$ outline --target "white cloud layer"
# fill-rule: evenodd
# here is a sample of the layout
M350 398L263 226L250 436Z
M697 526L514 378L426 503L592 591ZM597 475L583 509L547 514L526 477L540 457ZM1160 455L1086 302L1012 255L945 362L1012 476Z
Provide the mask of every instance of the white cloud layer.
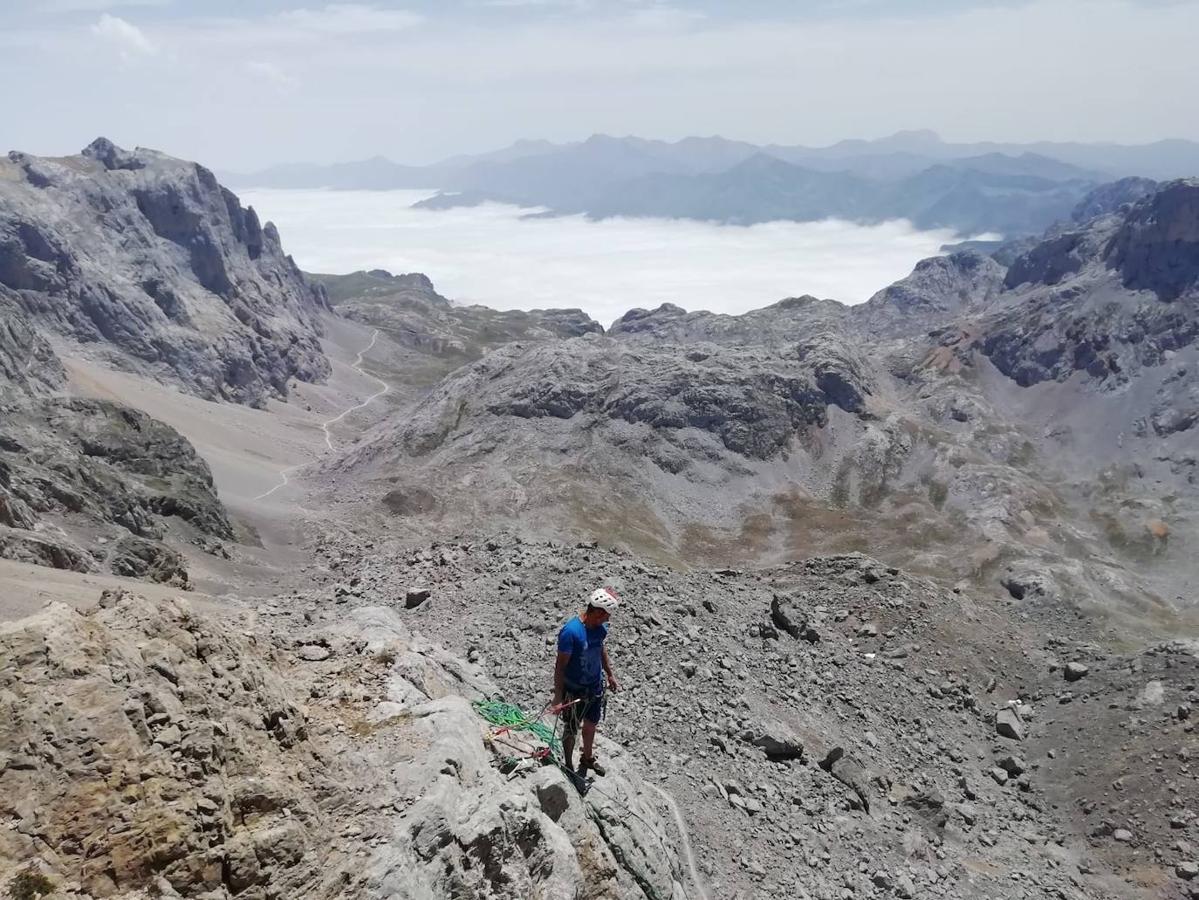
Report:
M104 13L92 27L92 32L103 40L116 47L124 59L136 55L153 56L157 51L157 47L140 28L120 17Z
M934 254L955 235L946 231L920 232L901 221L866 227L835 221L812 223L773 222L750 227L726 226L683 220L612 219L593 223L581 217L523 219L518 208L496 204L446 211L412 210L409 205L429 194L415 191L360 192L256 190L241 193L242 200L279 227L285 248L306 271L340 273L373 268L428 274L442 294L456 301L509 309L580 307L606 326L630 308L673 302L685 308L737 313L768 305L786 297L810 294L856 304L909 272L917 260Z

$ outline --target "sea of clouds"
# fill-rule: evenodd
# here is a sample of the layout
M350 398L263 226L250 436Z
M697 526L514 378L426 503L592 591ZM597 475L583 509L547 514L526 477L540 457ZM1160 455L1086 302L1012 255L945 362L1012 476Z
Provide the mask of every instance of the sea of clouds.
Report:
M959 239L952 231L919 231L903 220L868 227L835 220L810 223L775 222L745 227L684 220L622 218L591 222L583 217L532 218L518 207L496 204L444 211L415 210L411 204L430 195L421 191L242 190L241 199L279 227L285 248L306 272L341 273L381 267L394 273L424 272L442 294L459 303L476 303L502 309L579 307L606 326L629 309L671 302L687 309L739 313L804 293L856 304L910 272L915 261L938 253L942 244Z

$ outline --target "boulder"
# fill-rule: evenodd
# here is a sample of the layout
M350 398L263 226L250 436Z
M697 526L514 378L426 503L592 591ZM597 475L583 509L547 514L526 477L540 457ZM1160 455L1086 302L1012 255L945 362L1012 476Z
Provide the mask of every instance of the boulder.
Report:
M870 812L869 785L869 778L865 767L855 759L847 755L842 747L835 747L829 751L819 763L819 767L850 788L864 811Z
M1007 707L997 713L995 719L995 729L999 735L1013 740L1022 741L1025 737L1025 732L1023 720L1015 708Z
M180 554L160 543L128 534L117 543L109 560L109 567L114 574L135 578L142 578L161 583L167 583L186 588L190 586L185 560Z
M762 729L751 738L750 743L762 749L767 758L775 761L798 760L803 758L804 748L801 740L783 725L776 723Z
M426 588L419 589L411 589L406 592L405 599L405 609L414 609L425 603L431 597L431 590Z
M928 788L910 793L903 799L902 805L913 813L930 829L938 832L943 831L948 819L948 815L944 796L934 788Z
M1070 682L1078 681L1089 673L1089 669L1086 665L1073 661L1066 664L1063 670L1063 674L1066 680Z
M1027 765L1022 758L1014 755L1006 755L998 760L996 765L1012 777L1016 777L1024 773L1027 769Z
M806 615L800 607L792 600L777 595L772 598L770 610L773 625L793 638L815 643L819 641L819 635L815 628L809 623Z

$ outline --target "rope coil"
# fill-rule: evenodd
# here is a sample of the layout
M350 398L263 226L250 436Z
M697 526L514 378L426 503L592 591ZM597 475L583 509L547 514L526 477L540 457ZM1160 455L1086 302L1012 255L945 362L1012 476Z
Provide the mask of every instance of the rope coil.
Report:
M495 726L488 733L485 738L488 743L501 744L519 752L524 756L539 760L549 758L559 763L562 758L562 748L556 725L552 728L541 720L547 715L556 715L579 701L554 705L547 703L537 715L526 715L517 705L499 701L475 701L472 705L481 718ZM509 737L519 742L521 737L515 732L526 732L543 745L539 747L526 747L502 738ZM514 763L520 760L515 757L508 757Z

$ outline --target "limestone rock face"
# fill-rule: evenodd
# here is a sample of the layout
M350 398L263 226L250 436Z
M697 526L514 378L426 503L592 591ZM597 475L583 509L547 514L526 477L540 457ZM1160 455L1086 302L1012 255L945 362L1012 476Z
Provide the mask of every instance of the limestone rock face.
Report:
M217 496L208 465L176 430L140 412L106 401L46 397L15 404L0 425L0 530L13 529L0 539L0 557L80 571L110 570L118 574L186 585L189 579L181 556L160 543L172 526L194 535L223 540L233 539L233 528Z
M300 865L303 854L328 832L306 782L318 766L307 739L303 713L276 674L249 650L247 642L199 620L183 602L154 605L128 595L109 596L86 616L57 604L32 618L0 626L0 707L0 751L8 764L0 770L0 808L18 827L0 832L0 869L19 861L41 859L59 884L69 883L82 897L116 897L163 882L172 896L223 896L231 889L246 897L265 897L268 884L292 892L319 875L312 863Z
M289 379L321 380L330 370L319 344L320 316L329 309L323 288L309 284L281 248L277 232L220 185L207 169L148 150L126 151L101 138L76 157L43 159L13 152L0 162L0 477L0 557L80 571L104 570L186 586L189 578L181 554L162 543L169 531L211 550L215 540L232 540L234 531L216 494L209 469L182 435L143 414L115 403L64 399L65 370L48 339L114 367L171 382L202 397L256 405L287 394Z
M1199 283L1199 179L1186 179L1167 183L1155 193L1144 198L1133 206L1113 239L1106 255L1107 262L1120 271L1125 286L1132 289L1153 291L1163 302L1175 300Z
M91 350L110 363L171 380L202 397L259 405L269 396L286 397L289 379L321 380L331 371L319 345L319 314L328 307L323 291L307 283L293 261L283 253L275 227L264 225L203 167L148 150L125 151L100 138L77 157L42 159L15 152L0 162L0 297L24 310L33 322Z
M993 259L972 251L962 251L945 256L928 258L917 263L911 275L880 291L865 303L849 310L855 322L872 333L880 335L911 334L945 324L961 314L978 312L992 302L1003 287L1004 268Z
M1127 383L1142 369L1163 365L1171 354L1195 344L1199 335L1199 180L1172 181L1137 202L1121 215L1100 217L1075 230L1056 233L1015 260L1004 281L1011 292L1002 307L982 323L981 349L999 369L1023 387L1050 380L1063 381L1078 371L1113 388Z
M324 641L325 655L289 668L278 638L202 617L182 601L153 603L130 595L110 595L86 615L57 604L30 618L0 627L0 812L17 827L0 830L0 881L30 864L76 898L189 897L222 900L232 897L394 898L481 897L510 900L593 897L684 899L686 875L660 794L639 779L618 747L603 746L614 764L602 790L584 799L559 770L545 767L511 779L501 771L504 749L485 742L487 727L468 701L496 692L478 669L411 635L392 609L361 607L330 628L300 638Z
M1130 176L1098 187L1086 194L1071 213L1071 221L1078 223L1085 223L1099 216L1119 212L1123 206L1136 202L1155 191L1159 185L1151 179L1135 176Z
M47 341L36 330L21 308L0 289L0 403L12 403L18 396L30 394L43 394L61 385L65 378L64 368Z

